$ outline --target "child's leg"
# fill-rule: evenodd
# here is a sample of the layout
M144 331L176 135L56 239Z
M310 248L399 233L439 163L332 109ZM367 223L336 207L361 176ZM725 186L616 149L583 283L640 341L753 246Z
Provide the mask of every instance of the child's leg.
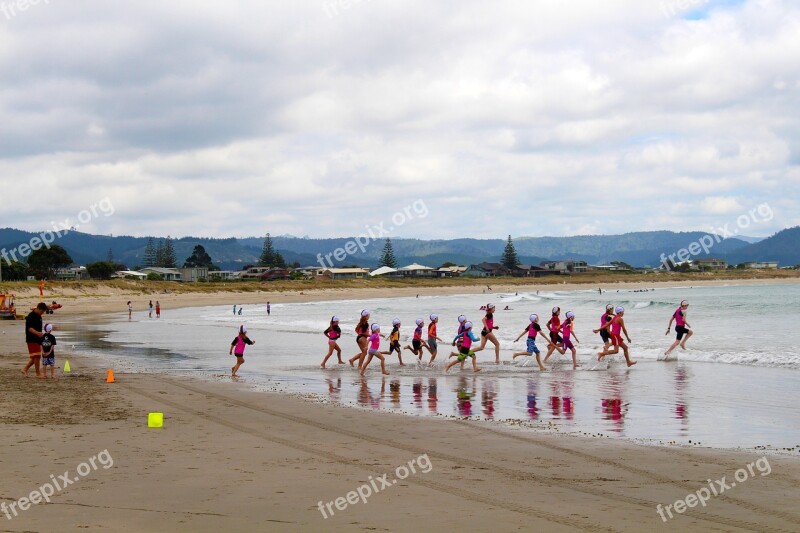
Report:
M670 353L681 343L681 339L676 339L670 347L664 352L665 357L669 356Z
M333 352L334 348L333 345L329 345L329 349L321 364L321 368L325 368L326 363L331 356Z
M341 353L341 349L338 344L339 343L334 343L334 348L337 354L338 362L340 364L344 364L344 361L342 360Z
M477 359L474 353L474 351L471 355L472 361L473 371L476 372L480 371L480 370L477 366Z
M540 352L536 352L536 360L539 367L540 371L545 371L546 369L542 363L540 355Z
M628 346L624 343L622 344L623 348L623 354L625 358L628 367L630 367L636 364L637 362L631 360L629 354Z
M499 364L500 360L500 343L493 333L490 333L490 337L489 337L491 341L495 346L496 363Z
M432 365L436 357L438 350L432 350L431 352L430 350L431 357L429 362L429 366Z
M576 350L577 349L573 348L571 350L572 353L573 369L576 369L577 367Z
M512 360L515 359L520 356L528 356L532 355L530 353L526 351L521 351L523 352L515 352L512 356Z
M380 360L382 374L387 375L389 375L389 373L386 369L385 364L385 360L384 356L379 353L375 356Z
M693 333L690 329L685 335L683 340L680 344L680 347L685 350L686 348L686 343L688 340L693 334Z

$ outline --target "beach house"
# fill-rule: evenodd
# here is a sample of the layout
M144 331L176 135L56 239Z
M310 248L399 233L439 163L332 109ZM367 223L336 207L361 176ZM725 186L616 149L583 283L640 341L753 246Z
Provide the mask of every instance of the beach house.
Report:
M182 276L181 272L177 269L173 268L153 267L144 267L138 271L148 275L152 273L159 275L163 280L168 281L182 281Z

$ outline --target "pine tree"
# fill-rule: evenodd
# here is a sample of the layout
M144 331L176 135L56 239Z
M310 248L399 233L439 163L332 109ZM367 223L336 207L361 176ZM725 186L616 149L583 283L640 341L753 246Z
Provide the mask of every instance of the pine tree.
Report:
M286 268L286 263L281 253L276 251L275 255L275 259L274 266L280 268Z
M111 248L109 248L107 254L106 262L113 264L115 263L113 255L113 252Z
M164 244L163 255L163 266L166 268L177 268L177 260L172 240L169 234Z
M144 252L143 260L142 262L144 267L151 267L156 266L157 258L155 245L152 237L149 237Z
M209 268L213 266L212 259L203 246L198 244L194 248L192 254L184 263L183 267L188 268L205 267Z
M160 267L164 267L165 258L164 253L164 244L163 240L159 240L156 246L155 251L155 261L153 266Z
M259 266L263 266L270 267L276 265L276 254L272 242L271 238L269 233L267 233L264 242L261 255L258 264Z
M502 264L507 268L512 269L516 267L519 263L519 259L516 252L515 248L510 235L509 235L501 260Z
M381 267L386 266L397 269L397 262L395 257L390 239L386 239L386 241L382 253L378 266Z

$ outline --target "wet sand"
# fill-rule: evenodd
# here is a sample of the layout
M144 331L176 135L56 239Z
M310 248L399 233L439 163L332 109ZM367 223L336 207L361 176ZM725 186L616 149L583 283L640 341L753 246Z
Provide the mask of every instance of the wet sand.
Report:
M0 513L4 531L66 531L86 528L119 531L290 531L357 530L426 531L430 530L503 531L542 529L546 531L634 531L681 528L688 531L797 531L800 525L796 504L800 491L800 463L795 457L767 456L770 474L755 469L752 476L701 506L686 509L664 524L655 506L665 507L725 477L729 486L738 470L757 463L760 453L674 447L639 446L628 441L560 435L462 419L419 418L312 403L295 396L247 391L239 382L212 383L159 375L117 373L114 385L105 383L106 370L93 359L70 353L66 346L56 355L59 367L68 356L73 372L54 382L21 377L19 369L25 362L22 322L4 323L0 360L0 437L4 446L0 468L0 504L10 505L66 471L76 478L82 463L106 451L114 466L100 466L43 502L8 518ZM363 486L384 487L377 479L387 474L387 486L363 502L348 494ZM160 410L165 416L165 428L147 429L147 412ZM416 474L397 468L414 460Z

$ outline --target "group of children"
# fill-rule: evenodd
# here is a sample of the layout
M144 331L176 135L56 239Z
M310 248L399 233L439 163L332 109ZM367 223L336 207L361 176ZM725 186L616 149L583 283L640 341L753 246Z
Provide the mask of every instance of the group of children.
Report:
M359 351L348 360L353 367L357 360L359 373L363 376L373 359L379 359L383 375L388 375L385 356L389 356L396 352L400 366L406 366L402 358L403 350L410 350L417 358L417 364L422 367L424 350L428 351L431 356L426 366L433 366L438 353L438 343L444 341L437 335L438 315L430 314L427 330L427 338L423 340L424 320L418 317L410 345L401 348L400 339L401 320L393 319L391 332L385 336L381 336L381 326L377 323L370 324L370 310L361 310L360 319L355 329ZM555 306L546 325L549 335L545 337L537 314L530 314L530 322L513 342L517 342L527 334L527 349L513 353L512 360L522 356L534 356L541 372L547 369L544 365L555 351L564 356L567 350L571 352L573 368L577 368L577 352L572 339L579 342L574 325L575 313L568 310L562 323L560 307ZM473 332L473 324L464 314L458 317L459 326L451 344L458 349L448 357L455 359L445 365L445 373L458 363L463 366L467 358L471 358L473 371L478 372L476 353L484 349L489 342L494 343L496 364L500 364L500 343L493 332L500 328L494 324L495 304L486 304L480 339ZM592 332L599 334L604 344L603 349L597 353L597 361L603 361L606 356L618 354L621 349L628 368L638 363L630 358L628 344L632 342L624 321L625 307L608 304L600 317L600 326ZM685 350L686 341L692 334L686 318L688 303L684 300L672 316L668 325L667 334L671 331L673 321L676 322L677 339L665 353L665 359L678 344ZM329 327L322 332L328 340L328 350L320 366L324 369L330 357L336 352L339 365L344 363L338 341L342 336L338 316L332 316ZM254 344L246 335L246 327L241 325L238 337L231 343L231 354L236 346L237 363L232 369L233 376L244 361L243 357L245 345ZM539 337L547 344L547 351L543 360L536 342ZM382 338L389 341L389 351L381 351L380 346ZM479 341L479 346L472 348Z

